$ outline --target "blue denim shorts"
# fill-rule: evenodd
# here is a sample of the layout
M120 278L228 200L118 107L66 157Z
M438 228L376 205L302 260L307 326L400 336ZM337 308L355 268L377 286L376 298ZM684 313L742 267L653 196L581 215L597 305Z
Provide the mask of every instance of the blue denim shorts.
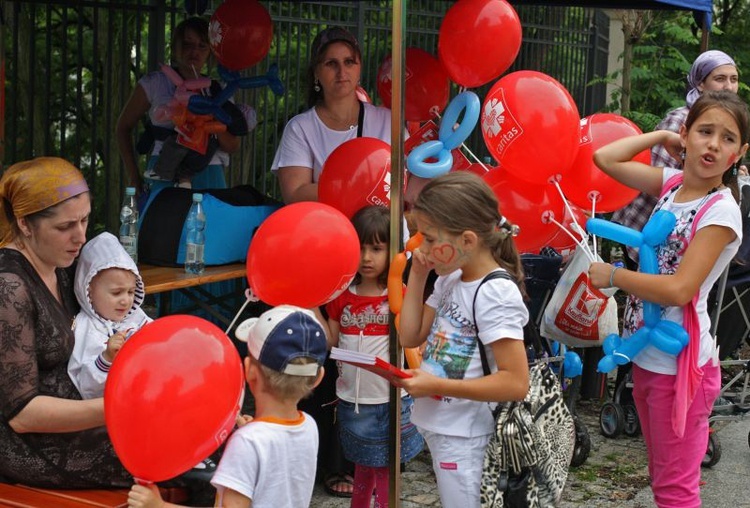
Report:
M389 467L388 447L389 441L389 404L359 404L359 413L355 413L355 404L340 399L337 405L337 422L339 427L340 439L345 457L356 464L374 467ZM423 448L424 440L410 420L413 403L411 396L401 398L401 462L407 462L416 456Z

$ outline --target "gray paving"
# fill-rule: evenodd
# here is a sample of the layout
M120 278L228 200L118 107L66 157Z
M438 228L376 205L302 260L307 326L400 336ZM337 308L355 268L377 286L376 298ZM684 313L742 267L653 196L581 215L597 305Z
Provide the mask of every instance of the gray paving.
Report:
M586 401L579 404L578 412L589 430L592 446L589 457L581 467L571 469L560 508L581 507L655 508L648 482L645 447L641 438L623 436L616 439L605 438L599 433L598 414L599 402ZM750 508L750 448L748 442L750 430L750 417L742 420L716 423L716 430L722 450L721 459L712 469L702 469L702 498L704 508ZM428 453L424 452L408 464L402 475L401 507L406 508L436 507L440 506ZM311 505L315 508L349 508L349 499L330 497L321 487L317 485Z

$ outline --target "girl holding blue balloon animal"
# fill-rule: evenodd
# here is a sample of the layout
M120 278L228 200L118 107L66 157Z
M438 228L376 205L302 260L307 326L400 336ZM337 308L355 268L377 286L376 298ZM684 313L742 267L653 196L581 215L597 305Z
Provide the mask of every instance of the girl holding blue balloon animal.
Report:
M409 371L414 377L395 381L415 398L412 420L429 445L442 505L447 508L463 508L480 506L480 486L485 450L495 425L488 401L522 400L528 392L529 377L523 329L529 317L522 294L524 277L520 257L513 241L514 227L499 213L497 197L483 180L470 172L460 171L445 174L430 181L417 197L413 210L418 229L425 239L415 252L400 317L400 342L405 347L417 347L426 343L420 368ZM432 268L438 275L433 292L423 304L423 293L428 273ZM479 347L484 346L492 374L484 375ZM506 271L512 280L500 277L484 282L485 276L496 271Z
M700 507L700 466L708 443L708 417L720 387L720 372L716 348L710 333L710 320L707 310L707 294L737 251L741 241L741 216L737 200L737 168L748 147L750 132L748 106L733 92L719 91L704 93L693 105L679 134L664 130L621 139L598 150L594 155L595 164L607 174L622 183L660 198L654 211L667 210L674 214L676 221L665 242L656 247L658 274L637 272L603 263L592 263L589 272L591 284L598 288L616 286L630 294L624 321L625 335L634 334L643 324L643 301L662 305L662 318L681 324L689 334L689 343L676 358L649 344L633 358L634 398L648 452L652 488L657 507ZM638 153L660 143L683 160L683 170L650 166L630 160Z

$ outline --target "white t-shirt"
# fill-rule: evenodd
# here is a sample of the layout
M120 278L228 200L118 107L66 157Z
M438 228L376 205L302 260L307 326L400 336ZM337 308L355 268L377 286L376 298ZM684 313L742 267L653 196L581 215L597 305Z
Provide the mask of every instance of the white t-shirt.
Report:
M272 164L271 169L274 173L279 168L295 166L313 168L313 182L318 182L324 163L332 151L343 143L357 137L357 128L344 131L339 131L331 129L325 125L316 112L315 107L310 109L292 118L286 126ZM364 103L365 110L362 136L376 138L390 144L391 140L391 111L386 108L374 106L368 103Z
M704 366L715 354L715 345L710 333L710 317L707 310L707 299L709 292L737 251L742 240L742 222L740 210L729 189L717 191L724 196L707 209L696 227L696 231L707 226L718 225L728 227L736 233L737 237L724 248L715 264L701 286L696 310L699 318L701 338L698 366ZM666 243L657 249L657 262L662 274L674 274L688 246L686 236L689 238L692 227L691 211L698 211L706 197L683 203L674 203L675 192L668 195L661 209L671 211L677 218L676 224ZM676 357L663 352L648 344L632 361L642 368L655 373L673 375L677 373ZM643 326L642 303L637 300L637 311L629 305L624 321L625 335L630 335ZM662 318L683 324L683 308L678 306L662 308ZM663 181L665 182L680 170L665 167Z
M158 107L167 105L173 100L176 87L162 71L154 71L142 77L138 82L144 91L150 104L150 108L148 113L152 124L159 127L173 128L174 124L170 121L164 122L157 122L155 112ZM224 166L229 165L229 154L218 148L210 162L211 166L217 164ZM161 151L163 142L157 139L152 150L151 156L157 156Z
M296 508L310 506L316 473L318 434L315 420L305 413L300 412L302 421L296 424L289 424L264 421L253 421L236 430L231 436L211 482L217 490L221 506L224 489L229 488L250 498L254 508Z
M435 309L436 315L428 337L420 369L440 377L455 379L472 379L484 376L476 338L478 329L479 338L484 345L491 371L498 370L490 344L504 338L523 340L523 328L529 317L519 289L513 281L501 278L490 280L483 285L476 299L476 312L471 308L475 295L482 279L469 282L461 281L461 270L437 278L433 292L425 303ZM419 427L439 434L466 437L476 437L492 433L494 426L490 405L484 402L455 398L443 397L439 400L429 397L415 398L411 421ZM477 320L477 327L473 321L473 314Z

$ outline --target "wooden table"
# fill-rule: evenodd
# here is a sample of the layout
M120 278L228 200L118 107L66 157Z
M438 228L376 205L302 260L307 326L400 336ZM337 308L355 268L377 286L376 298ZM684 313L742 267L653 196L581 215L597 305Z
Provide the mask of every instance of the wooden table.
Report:
M228 303L226 297L216 297L200 286L210 283L230 280L234 280L236 284L236 289L230 296L231 300L237 299L241 301L241 296L244 292L244 281L246 277L246 266L243 262L225 265L215 266L207 266L203 274L198 275L188 273L181 267L165 267L143 264L138 266L144 285L145 293L158 295L160 304L160 315L167 315L170 311L170 292L177 291L183 294L193 302L197 308L203 309L227 324L231 321L217 311L216 306L233 312L237 310Z

